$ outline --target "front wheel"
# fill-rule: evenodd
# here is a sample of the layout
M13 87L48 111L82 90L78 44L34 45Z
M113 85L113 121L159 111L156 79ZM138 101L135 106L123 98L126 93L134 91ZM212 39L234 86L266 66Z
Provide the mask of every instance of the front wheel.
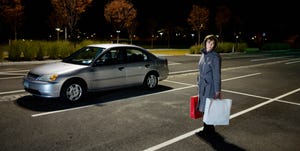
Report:
M158 84L158 76L155 74L152 73L148 74L145 78L144 82L144 86L149 89L151 89L155 88Z
M86 89L83 84L79 82L75 82L74 80L74 82L70 81L70 82L65 83L62 88L61 93L61 98L66 101L72 102L76 102L82 100L86 92Z

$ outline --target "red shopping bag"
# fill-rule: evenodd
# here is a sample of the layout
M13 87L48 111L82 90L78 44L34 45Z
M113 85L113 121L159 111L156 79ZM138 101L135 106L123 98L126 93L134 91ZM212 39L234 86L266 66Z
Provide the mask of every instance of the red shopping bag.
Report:
M198 110L197 109L198 99L198 95L194 95L196 96L191 96L190 99L190 117L193 119L197 119L203 117L203 114Z

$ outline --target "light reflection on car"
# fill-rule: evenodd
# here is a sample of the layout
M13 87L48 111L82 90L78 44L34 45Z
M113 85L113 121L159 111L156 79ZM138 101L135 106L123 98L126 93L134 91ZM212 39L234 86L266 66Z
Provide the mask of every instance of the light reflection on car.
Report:
M47 98L59 98L62 100L71 101L73 102L83 100L87 92L106 90L132 86L142 85L149 89L153 89L157 87L159 81L166 79L168 76L169 71L168 66L168 60L165 58L156 56L144 48L135 45L123 44L93 44L82 48L72 54L61 61L38 66L30 70L27 75L24 76L23 81L23 85L25 90L35 96Z

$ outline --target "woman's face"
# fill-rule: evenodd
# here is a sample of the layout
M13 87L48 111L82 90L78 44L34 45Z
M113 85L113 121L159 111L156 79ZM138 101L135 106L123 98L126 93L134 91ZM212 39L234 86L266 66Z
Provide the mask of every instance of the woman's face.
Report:
M213 40L208 39L206 42L206 51L209 52L213 49L215 45L215 41Z

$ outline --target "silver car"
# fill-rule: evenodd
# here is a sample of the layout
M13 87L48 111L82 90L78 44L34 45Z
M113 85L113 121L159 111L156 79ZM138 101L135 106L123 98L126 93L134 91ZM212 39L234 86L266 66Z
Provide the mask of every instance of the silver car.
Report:
M168 66L168 60L165 58L157 56L143 48L135 45L123 44L95 44L93 45L89 45L80 49L61 61L38 66L30 70L27 75L24 76L23 85L25 90L35 96L49 98L60 98L67 101L78 101L83 99L87 92L113 89L138 85L144 86L150 89L157 87L159 81L166 79L168 76L169 71Z

